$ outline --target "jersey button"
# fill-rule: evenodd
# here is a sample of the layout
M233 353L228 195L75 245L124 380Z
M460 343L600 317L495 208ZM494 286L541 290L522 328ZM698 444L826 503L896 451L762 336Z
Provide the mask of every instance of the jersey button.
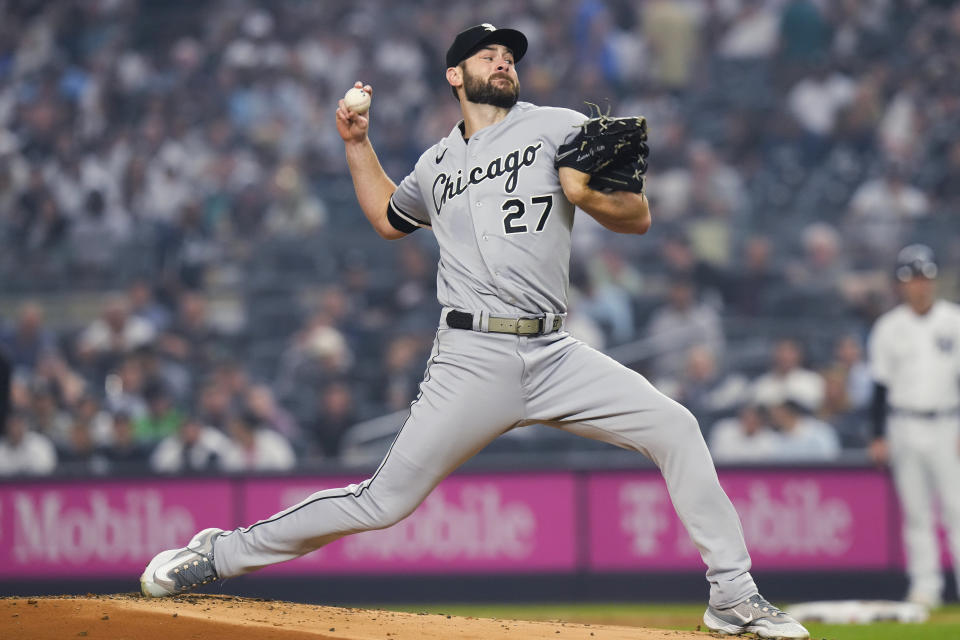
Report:
M476 203L476 207L482 207L482 202L478 201Z

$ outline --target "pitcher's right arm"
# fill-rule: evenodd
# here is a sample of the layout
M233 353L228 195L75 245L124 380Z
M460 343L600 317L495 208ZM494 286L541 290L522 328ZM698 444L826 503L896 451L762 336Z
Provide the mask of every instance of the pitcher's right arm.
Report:
M336 113L336 123L338 131L344 142L346 159L352 178L358 202L369 222L380 236L387 239L396 239L404 237L406 233L395 228L388 219L388 203L397 186L385 173L368 138L369 116L357 114L347 109L340 99ZM369 85L363 86L359 82L354 85L372 94L372 89Z

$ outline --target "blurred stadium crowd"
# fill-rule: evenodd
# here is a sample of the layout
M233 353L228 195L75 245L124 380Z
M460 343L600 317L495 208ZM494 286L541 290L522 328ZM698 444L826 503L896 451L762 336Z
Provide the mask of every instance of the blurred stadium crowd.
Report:
M519 67L522 100L584 110L588 100L617 115L644 114L650 121L653 231L641 238L605 233L584 216L578 219L571 282L570 331L644 373L697 414L718 461L829 460L866 443L864 411L870 386L861 343L872 321L895 301L889 278L896 249L919 239L937 248L943 262L942 291L954 298L960 255L960 15L957 3L883 0L491 1L479 8L436 0L403 2L0 0L0 348L12 365L10 415L0 447L0 474L281 470L342 456L344 437L357 422L404 409L415 396L440 310L434 298L436 249L427 231L395 244L376 238L357 208L333 119L336 101L357 78L375 87L371 137L388 174L399 182L425 148L447 133L460 116L442 74L443 53L457 31L481 21L519 28L531 39L530 54Z

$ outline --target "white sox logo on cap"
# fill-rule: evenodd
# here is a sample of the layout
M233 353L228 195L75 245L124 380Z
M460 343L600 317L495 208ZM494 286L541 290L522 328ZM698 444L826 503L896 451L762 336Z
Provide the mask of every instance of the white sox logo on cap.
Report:
M469 28L458 34L448 50L445 57L447 67L453 67L483 46L491 44L500 44L509 48L514 56L514 63L518 63L523 57L527 49L528 43L526 37L519 31L512 29L500 29L489 23L483 23Z

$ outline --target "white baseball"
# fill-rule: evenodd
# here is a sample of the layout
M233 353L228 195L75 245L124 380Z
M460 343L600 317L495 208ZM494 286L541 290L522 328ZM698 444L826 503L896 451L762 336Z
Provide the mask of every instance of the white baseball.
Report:
M354 87L348 90L344 96L343 100L346 107L351 111L358 114L363 114L367 112L370 106L371 100L370 94L360 88Z

